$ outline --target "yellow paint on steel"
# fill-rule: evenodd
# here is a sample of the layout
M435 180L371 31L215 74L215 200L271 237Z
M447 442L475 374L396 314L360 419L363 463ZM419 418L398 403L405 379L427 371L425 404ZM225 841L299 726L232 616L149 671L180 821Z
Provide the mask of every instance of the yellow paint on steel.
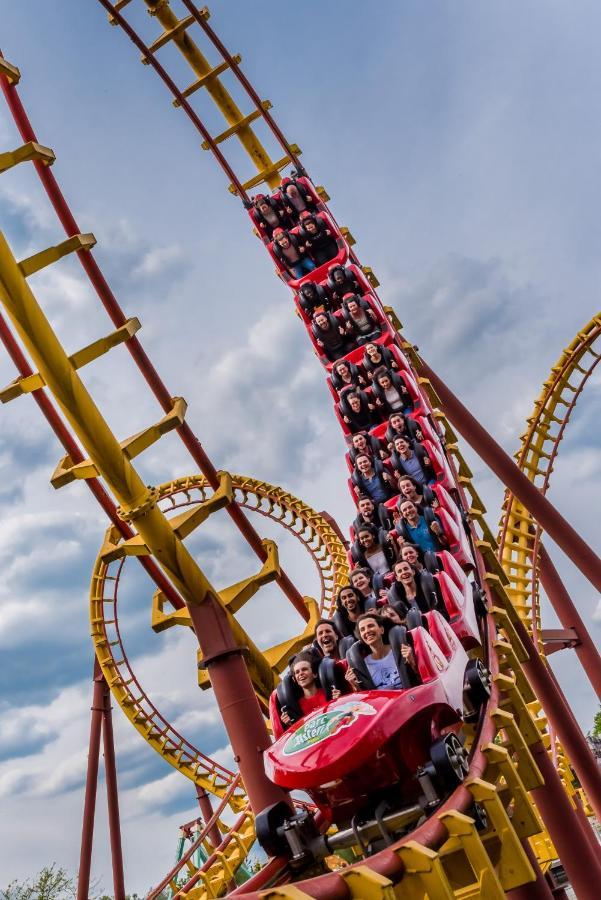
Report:
M130 522L189 607L198 607L210 596L219 604L219 596L157 505L157 490L145 484L99 410L37 301L4 237L0 233L0 300L38 370L94 465L120 505L119 514L126 521ZM238 646L248 648L248 661L254 683L263 695L269 694L275 685L272 671L265 659L236 620L224 607L231 631Z
M561 440L578 398L601 358L601 313L597 313L582 329L563 352L544 383L531 415L527 419L527 428L522 437L521 447L516 456L517 463L526 476L537 486L542 493L546 493ZM509 581L508 592L515 608L536 640L540 652L544 653L541 635L539 581L537 569L533 565L533 549L542 535L530 513L508 490L504 499L499 538L501 564Z
M212 862L208 862L197 869L193 864L187 871L190 876L197 875L198 881L197 885L186 891L177 889L172 893L173 900L210 900L224 895L228 886L234 878L238 869L245 860L255 840L255 832L254 817L250 810L246 810L242 824L235 829L228 832L224 842L223 848L214 852L209 859L214 858Z
M96 561L90 586L90 628L96 654L114 698L132 724L148 744L179 772L209 792L222 798L231 785L231 777L175 730L153 704L131 669L119 629L118 590L126 555L120 551L125 545L115 527L109 527ZM240 505L284 526L309 552L318 570L321 583L320 613L331 614L337 590L348 580L348 565L344 545L325 517L305 503L280 487L246 476L222 473L220 489L214 491L202 475L187 476L167 482L157 487L157 504L168 517L172 526L189 513L180 511L190 505L192 512L223 507L222 499L233 499ZM273 649L264 653L269 665L281 670L281 660L289 659L285 652L273 655ZM233 798L233 806L237 811L245 804L244 794L240 789ZM183 608L175 613L183 625L190 625L188 610ZM131 548L133 556L139 551ZM211 506L216 496L218 502Z
M165 30L163 34L170 34L170 38L158 38L165 40L170 40L180 51L198 78L206 79L203 86L227 122L229 132L237 137L259 172L272 170L274 165L273 161L241 111L217 74L213 74L213 68L185 28L180 26L180 21L167 0L144 0L151 15L155 16ZM272 171L265 179L270 188L275 188L279 182L278 173ZM206 8L200 11L208 16Z

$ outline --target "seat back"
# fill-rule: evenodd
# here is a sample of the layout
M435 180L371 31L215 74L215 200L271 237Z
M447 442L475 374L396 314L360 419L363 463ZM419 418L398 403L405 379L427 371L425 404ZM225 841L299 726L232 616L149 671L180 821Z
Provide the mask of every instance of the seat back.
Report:
M276 693L278 712L285 708L293 722L297 721L302 718L303 714L299 702L299 690L291 675L288 672L282 676L280 681L276 688Z
M344 670L340 662L329 657L324 657L321 662L318 669L319 681L328 701L332 700L332 693L335 688L343 693L347 692L348 685L344 676Z

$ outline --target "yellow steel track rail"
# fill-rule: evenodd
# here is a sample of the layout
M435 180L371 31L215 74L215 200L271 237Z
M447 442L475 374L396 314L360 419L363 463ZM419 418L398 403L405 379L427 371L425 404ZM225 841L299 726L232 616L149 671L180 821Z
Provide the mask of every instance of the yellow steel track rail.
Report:
M240 55L230 55L208 24L210 14L207 6L200 9L188 0L143 0L150 14L164 29L151 44L145 44L129 24L125 16L132 1L123 2L99 1L108 13L111 24L120 26L141 50L141 62L153 66L174 94L174 107L184 107L189 114L189 99L204 91L209 95L225 121L226 128L217 135L204 134L203 149L213 151L220 160L221 153L216 146L233 137L237 139L257 170L257 174L246 180L235 178L229 189L246 197L246 192L264 183L270 188L278 186L281 171L290 165L300 167L299 157L301 152L297 145L288 142L270 115L271 102L260 99L240 69ZM180 52L194 74L194 81L182 89L177 88L158 59L160 52L171 44ZM222 79L228 72L237 80L254 108L248 113L243 113ZM253 127L259 120L265 124L283 154L274 160ZM212 65L199 45L199 39L206 45L205 50L215 49L222 60L216 65ZM181 9L181 18L173 8Z
M119 554L119 538L111 526L95 564L90 590L90 618L91 634L97 658L114 697L128 719L148 744L178 771L208 792L221 798L230 787L234 775L203 754L180 734L156 708L131 669L119 628L119 592L126 556ZM317 614L331 612L337 589L346 582L348 567L345 549L340 539L322 515L283 489L246 476L231 475L232 497L242 506L284 526L309 551L318 571L322 588L319 606L309 625L312 630ZM216 495L201 474L168 482L157 487L157 506L174 522L173 513L189 508L198 509ZM280 646L264 652L270 665L280 666L311 637L304 632ZM173 624L191 625L186 609L171 613ZM232 798L232 806L239 811L244 802L244 795L240 789ZM202 687L209 686L203 677Z
M531 415L527 419L527 429L521 437L521 447L515 456L517 463L526 476L545 494L548 489L553 468L565 430L578 400L601 358L601 313L597 313L582 329L563 352L544 383ZM541 536L540 528L529 512L510 492L506 490L499 534L499 558L509 582L507 590L518 613L537 642L540 652L544 653L541 631L539 581L536 563L538 546Z
M477 558L496 635L492 645L489 665L493 674L493 692L479 729L466 728L466 744L472 756L470 772L462 787L446 801L437 817L447 837L435 851L419 841L424 825L387 848L401 864L397 876L382 875L375 857L349 867L342 862L331 877L337 879L336 894L364 900L383 897L392 900L445 900L471 898L504 898L508 891L533 882L535 874L530 862L531 848L540 852L539 860L544 866L557 856L528 793L544 784L531 749L540 744L545 722L521 665L527 657L512 624L515 613L504 586L506 581L497 561L496 543L483 517L485 510L471 482L471 473L458 448L455 433L437 405L437 399L428 382L421 378L422 388L428 392L456 469L460 489L471 508L472 529L478 549ZM268 889L260 893L261 898L307 900L313 896L310 880ZM479 828L473 816L457 810L458 796L465 791L486 812L486 825ZM404 341L404 351L417 360L413 346ZM396 327L399 320L387 309Z

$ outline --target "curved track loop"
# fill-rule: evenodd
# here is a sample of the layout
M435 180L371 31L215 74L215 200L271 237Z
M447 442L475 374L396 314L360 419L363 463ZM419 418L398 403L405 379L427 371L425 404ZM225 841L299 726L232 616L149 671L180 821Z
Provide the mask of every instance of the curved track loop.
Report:
M554 365L529 418L527 431L522 435L522 445L516 456L517 464L543 494L547 492L556 457L567 426L577 402L588 381L593 374L601 358L601 312L579 332ZM499 535L499 557L509 581L508 592L515 607L537 644L540 654L544 653L541 631L539 585L538 572L532 561L537 560L541 529L530 514L508 490L505 495Z
M457 458L460 489L471 492L472 533L477 551L477 566L492 614L487 623L486 653L494 680L492 697L474 735L468 735L471 745L469 781L454 792L438 813L393 847L371 858L361 867L296 884L290 896L374 896L377 884L382 892L403 880L401 892L406 885L410 896L424 890L430 896L454 896L454 886L450 880L458 851L467 862L472 876L465 875L465 888L470 881L473 895L502 896L504 891L532 880L535 874L530 864L531 852L526 840L545 833L526 793L543 783L529 747L541 754L540 727L533 717L538 705L520 666L528 658L515 634L512 618L515 614L503 586L505 578L497 560L495 542L482 516L483 507L471 485L470 472L457 451L456 440L443 416L437 414L447 436L447 447ZM182 29L177 35L166 30L154 46L174 41L191 64L192 47L182 47L179 39L191 24L201 24L195 14L191 23L173 18L161 24ZM475 799L483 804L489 817L486 843L479 838L473 818L460 815L469 811ZM269 879L285 878L274 861L244 889L265 886ZM124 29L139 49L142 42L112 3L99 0ZM173 81L160 72L152 47L142 44L142 51L178 100ZM146 1L152 12L171 8L167 0ZM497 855L490 855L491 838L500 845L504 866ZM272 896L287 896L287 888L281 888ZM398 336L399 345L410 353L410 347ZM191 4L185 0L182 5L191 13ZM518 808L523 815L512 815Z
M129 720L152 748L177 770L208 792L222 798L230 792L235 775L208 757L186 740L157 709L139 682L130 664L122 639L119 624L118 599L125 558L105 562L102 551L118 545L121 540L114 527L110 527L103 548L95 564L90 591L90 621L92 638L99 663L115 699ZM321 583L320 612L329 613L339 586L345 582L348 566L344 545L327 521L317 512L297 498L282 489L246 476L232 475L235 501L248 510L258 513L283 526L308 550L315 564ZM158 488L161 508L167 513L199 504L215 493L203 476L191 476L165 483ZM230 798L231 807L239 811L247 802L240 787Z
M297 539L311 555L320 580L321 590L318 603L320 614L329 615L333 612L335 598L338 590L347 581L349 569L345 546L328 519L301 500L282 488L251 477L231 474L235 502L241 507L265 517L281 525ZM201 502L209 498L213 492L206 478L199 476L190 476L163 485L160 489L164 499L161 505L165 512L195 502Z
M548 779L554 775L540 737L545 723L538 716L539 706L521 667L529 658L516 630L522 627L503 586L507 582L497 558L495 542L482 516L483 508L470 482L470 472L460 456L453 433L442 415L436 412L448 452L455 457L458 487L471 514L471 527L479 578L486 594L489 614L485 621L485 657L493 676L492 694L475 728L465 728L470 755L469 776L433 815L400 840L360 864L267 893L263 896L317 897L426 896L436 897L471 896L502 897L508 891L535 880L529 840L544 833L528 792L543 786L542 767ZM192 749L162 721L153 724L141 698L138 723L167 755L171 755L176 768L189 768L189 777L209 783L223 798L234 782L234 775ZM144 53L180 102L184 92L174 89L155 64L155 51L172 40L179 47L189 25L200 24L188 0L181 1L193 18L168 28L152 47L142 44ZM271 883L291 880L284 861L274 860L236 895L246 895ZM126 691L136 681L122 676L120 660L111 660L111 636L101 628L99 636L104 663L117 689ZM224 169L218 144L230 136L244 134L249 122L237 121L223 134L207 139L206 143ZM483 807L487 820L484 831L479 832L471 812L475 801ZM171 7L166 0L146 0L159 19ZM93 586L104 585L120 576L98 570ZM205 887L186 892L186 896L197 898L211 896L211 888ZM129 0L114 4L99 0L116 17ZM412 347L397 334L397 345L411 358ZM93 617L103 623L117 625L96 608ZM269 185L276 178L277 171L264 174ZM385 309L394 328L399 329L391 310ZM130 27L128 35L140 47L140 40ZM105 603L114 607L115 592ZM204 87L206 73L196 74ZM125 323L112 309L119 326ZM105 604L103 594L93 602ZM422 378L422 391L429 388ZM429 394L434 407L437 398Z

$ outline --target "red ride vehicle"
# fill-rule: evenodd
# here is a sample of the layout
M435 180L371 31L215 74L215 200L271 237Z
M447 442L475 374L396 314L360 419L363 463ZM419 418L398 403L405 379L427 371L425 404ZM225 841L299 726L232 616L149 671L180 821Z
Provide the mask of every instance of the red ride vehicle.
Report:
M284 803L265 810L257 819L257 837L269 854L293 853L299 860L327 854L337 847L356 845L358 829L370 835L374 828L386 845L386 831L392 835L411 810L414 821L434 806L465 777L467 766L466 755L458 736L463 718L475 715L489 694L488 675L479 659L470 659L451 626L438 611L430 611L422 619L423 624L406 631L401 625L390 629L389 638L401 673L400 645L410 636L420 683L405 682L402 690L364 690L337 698L291 725L264 754L266 772L273 782L288 790L305 791L318 808L322 823L338 825L339 831L332 838L322 838L307 812L294 816ZM369 670L362 660L362 642L356 642L346 655L350 665L359 672L360 684L368 683ZM332 663L332 684L337 676ZM272 703L272 715L278 702Z

